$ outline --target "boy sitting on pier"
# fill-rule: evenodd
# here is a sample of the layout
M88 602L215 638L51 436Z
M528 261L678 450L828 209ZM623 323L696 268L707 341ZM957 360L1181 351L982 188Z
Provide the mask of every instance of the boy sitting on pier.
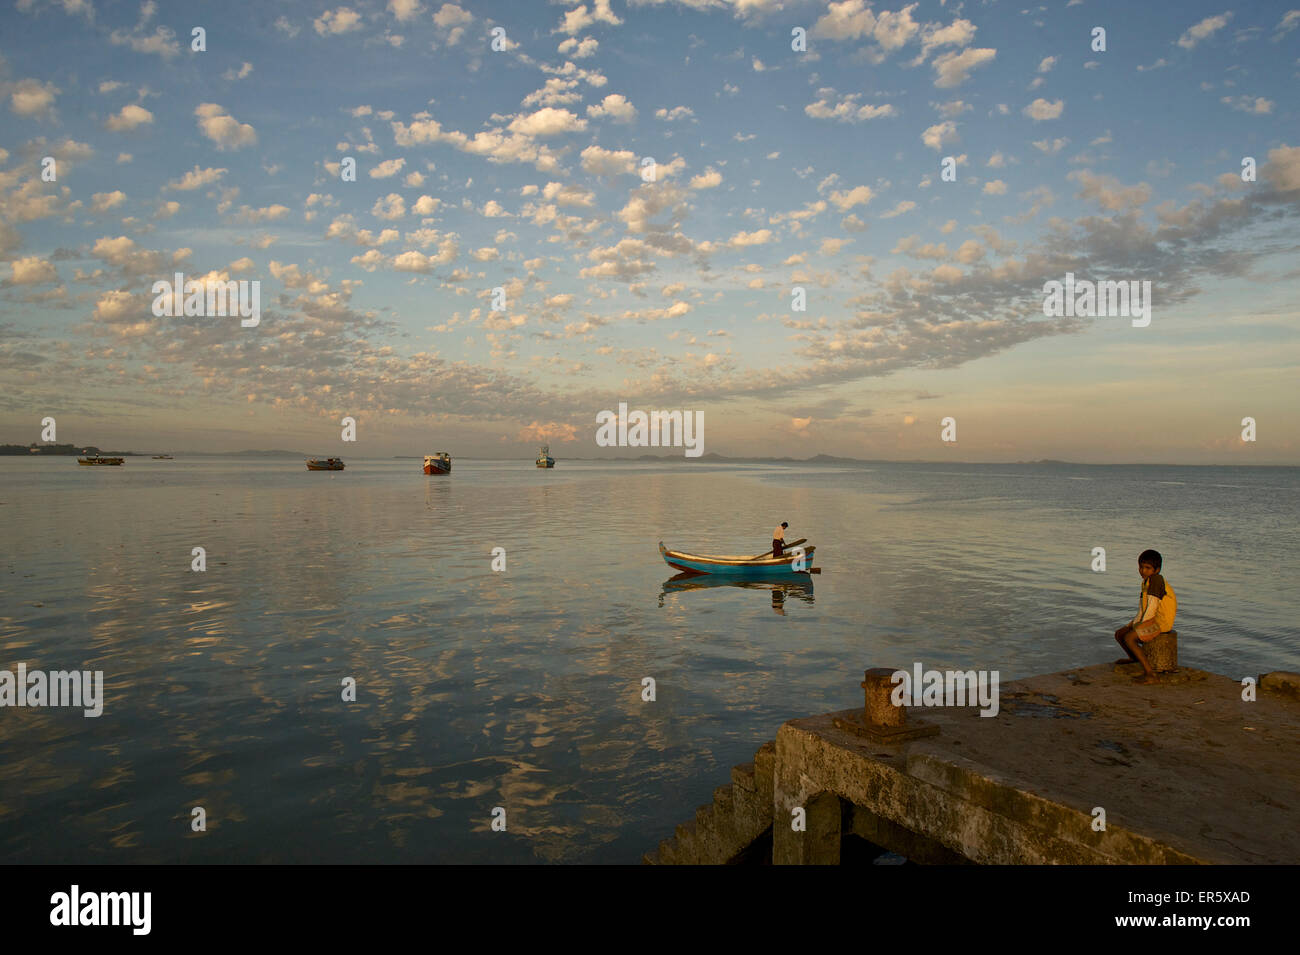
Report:
M1141 648L1142 644L1172 629L1177 606L1174 592L1161 575L1162 558L1158 551L1147 549L1139 555L1139 572L1143 580L1138 613L1130 622L1115 632L1115 639L1127 653L1127 657L1116 660L1116 664L1141 663L1144 673L1140 683L1156 683L1155 672Z

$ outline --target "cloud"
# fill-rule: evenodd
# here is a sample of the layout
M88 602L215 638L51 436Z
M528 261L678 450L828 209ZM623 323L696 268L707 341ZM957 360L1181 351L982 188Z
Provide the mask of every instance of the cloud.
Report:
M720 185L723 180L721 173L710 167L702 173L692 178L689 183L690 189L700 190L714 188Z
M1037 98L1022 110L1023 115L1037 121L1049 120L1059 118L1063 112L1064 104L1063 100L1058 100L1054 102L1050 102L1042 98Z
M125 193L119 190L112 191L114 192L95 193L92 197L92 208L94 212L103 212L112 209L126 201L127 197Z
M832 104L832 99L837 94L834 89L824 88L818 91L819 99L805 107L805 114L813 118L830 119L841 122L859 122L881 117L896 116L896 111L891 104L874 105L870 104L858 105L857 100L860 95L856 93L843 96Z
M328 10L313 21L315 31L321 36L342 34L360 29L361 21L360 14L348 7L342 6L335 10Z
M637 112L633 105L621 94L610 94L605 97L600 105L589 105L587 109L588 116L595 119L607 117L618 123L630 123L635 119Z
M1252 97L1243 95L1236 97L1222 97L1221 102L1235 110L1256 115L1266 115L1272 113L1275 103L1271 100L1261 97Z
M390 221L402 218L406 215L405 201L401 195L396 193L390 193L386 197L376 200L371 212L377 218Z
M1185 31L1177 41L1177 45L1185 49L1192 49L1202 40L1206 39L1222 28L1227 25L1232 16L1232 12L1226 12L1215 16L1207 17Z
M1106 175L1096 175L1086 170L1078 170L1068 174L1067 178L1079 183L1081 187L1078 198L1096 199L1103 209L1116 212L1124 212L1145 204L1151 197L1151 189L1146 183L1124 188L1115 177Z
M178 180L174 180L168 183L167 188L179 191L191 191L215 183L229 170L225 168L211 168L201 169L197 164L192 170L186 173Z
M142 125L151 124L155 118L149 110L137 105L131 104L123 106L119 112L109 117L105 124L105 128L114 132L127 132L135 129Z
M727 244L733 248L742 248L757 245L767 244L773 240L774 236L770 229L762 229L751 232L738 232L729 239Z
M952 88L960 85L968 79L970 71L991 62L996 57L996 50L992 48L969 48L959 53L947 53L934 59L932 65L936 73L935 86L939 88Z
M594 0L590 13L586 4L577 7L567 12L564 16L559 27L553 32L560 32L575 35L598 22L603 22L616 27L624 22L611 11L610 0Z
M372 178L378 179L391 177L399 173L405 164L405 158L398 158L389 160L380 163L369 171L368 175Z
M916 203L909 200L902 200L896 204L894 208L880 216L881 219L890 219L899 216L916 208Z
M944 121L927 128L923 133L921 138L924 145L940 151L946 143L957 141L957 125L951 121Z
M214 103L201 103L194 111L198 121L198 126L203 135L216 144L218 151L239 149L257 143L257 137L252 125L239 123L219 105Z
M415 18L423 10L420 0L389 0L387 8L399 22L406 22Z
M985 183L983 187L982 192L987 195L1004 195L1007 191L1007 186L1005 182L1001 180L992 180Z
M433 17L433 21L448 46L456 46L464 36L465 28L475 19L471 13L454 3L444 3ZM513 48L514 44L509 47Z
M557 52L575 59L582 59L590 57L597 52L599 45L598 40L593 37L587 37L579 41L574 37L570 37L559 44Z
M441 200L427 195L421 195L411 207L412 213L425 217L433 216L441 204Z
M114 30L110 35L110 41L116 45L127 45L136 52L160 55L165 59L170 59L181 52L181 47L174 32L166 26L158 26L152 35L141 34L139 27L134 33L123 30Z
M695 112L686 106L678 106L671 109L663 108L656 110L655 117L662 120L670 122L676 121L693 117Z
M875 195L869 186L860 185L846 191L833 191L829 196L830 201L843 213L858 205L867 205Z
M38 256L31 256L17 259L11 263L11 274L6 283L16 285L31 285L57 282L59 278L55 267L48 261Z
M546 107L529 114L522 114L511 121L507 128L512 132L528 137L547 137L569 132L583 131L587 122L568 110L550 107Z
M10 108L17 115L27 117L41 117L49 115L60 89L52 83L43 83L34 79L24 79L15 84L10 95Z

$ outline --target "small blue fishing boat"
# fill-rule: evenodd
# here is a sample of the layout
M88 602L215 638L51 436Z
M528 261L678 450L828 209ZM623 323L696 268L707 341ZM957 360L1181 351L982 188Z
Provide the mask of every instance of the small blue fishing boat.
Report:
M786 544L785 551L781 557L774 557L771 552L751 557L732 555L700 555L670 550L660 541L659 546L660 552L667 564L683 572L695 574L712 574L745 577L790 577L796 574L821 573L820 568L811 567L815 546L803 546L805 538ZM793 563L800 558L802 550L802 570L793 570Z

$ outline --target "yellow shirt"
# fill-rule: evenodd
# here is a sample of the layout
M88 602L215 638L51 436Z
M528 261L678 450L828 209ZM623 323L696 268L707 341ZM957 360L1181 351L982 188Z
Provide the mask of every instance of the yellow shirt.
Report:
M1176 594L1160 574L1156 574L1142 582L1139 614L1137 620L1141 621L1147 617L1147 606L1148 598L1159 599L1154 615L1154 620L1162 633L1172 630L1177 608Z

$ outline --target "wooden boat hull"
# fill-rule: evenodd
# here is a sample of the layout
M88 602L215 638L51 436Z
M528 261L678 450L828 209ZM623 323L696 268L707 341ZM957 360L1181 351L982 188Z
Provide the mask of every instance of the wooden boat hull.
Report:
M545 459L547 460L538 459L536 463L536 468L549 469L555 468L555 459Z
M333 464L322 462L309 461L306 466L309 471L343 471L346 465L342 462L337 462Z
M121 466L124 462L123 458L80 459L79 457L78 462L80 466Z
M788 552L781 557L748 557L729 555L696 555L667 549L661 541L659 547L661 555L669 566L686 573L695 574L708 574L750 578L787 577L810 572L815 546L803 546L804 570L796 571L791 568L797 558L796 554Z
M426 464L423 468L423 473L427 475L440 474L449 474L451 470L450 463L444 467L440 465L430 464Z

